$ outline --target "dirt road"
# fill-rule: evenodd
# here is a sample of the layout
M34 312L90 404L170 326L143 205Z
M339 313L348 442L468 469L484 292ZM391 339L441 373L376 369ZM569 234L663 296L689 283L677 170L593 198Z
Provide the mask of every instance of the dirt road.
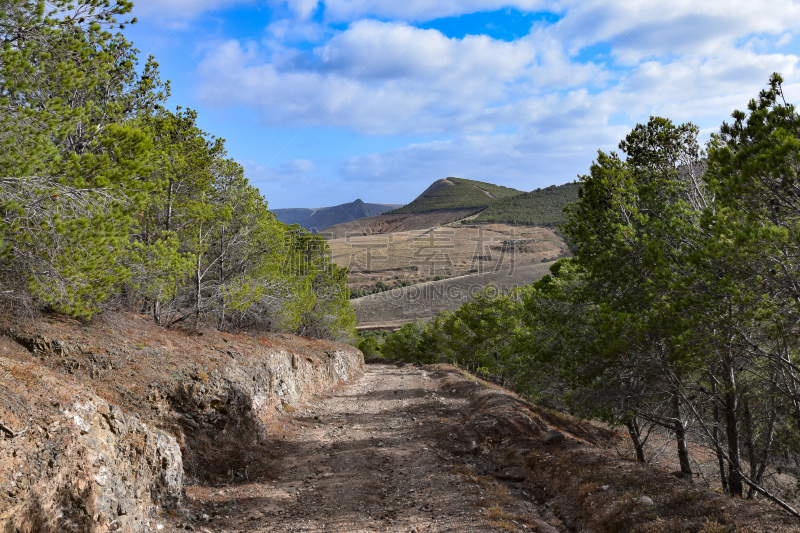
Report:
M440 445L449 428L464 421L467 400L442 379L414 366L368 365L363 377L343 388L316 399L306 407L283 417L275 430L278 437L274 457L267 458L273 474L248 482L220 487L190 486L187 491L188 508L184 516L163 521L164 531L186 529L213 532L283 532L306 531L329 532L445 532L528 530L550 533L564 531L563 524L549 512L548 506L534 504L535 497L514 483L514 473L499 474L493 467L476 463L481 458L475 454L453 454ZM253 465L252 471L263 471L263 465Z

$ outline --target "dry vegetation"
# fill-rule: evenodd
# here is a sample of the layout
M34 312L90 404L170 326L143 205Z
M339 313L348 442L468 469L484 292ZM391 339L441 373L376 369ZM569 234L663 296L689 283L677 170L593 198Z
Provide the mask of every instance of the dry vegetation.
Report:
M516 266L512 271L504 269L496 273L475 274L413 285L351 300L352 305L356 313L360 330L371 329L394 329L417 318L424 320L430 319L439 312L456 310L464 303L472 300L474 295L493 283L498 292L506 293L511 289L536 282L548 273L552 262Z
M409 281L413 284L437 278L449 278L471 274L506 270L513 265L517 268L553 261L568 254L568 250L563 240L553 230L535 227L500 224L477 225L466 223L458 223L432 229L352 236L346 238L329 240L335 262L342 267L348 267L351 271L347 284L352 288L373 285L379 281L390 282ZM509 246L509 241L517 241L516 246Z
M449 211L417 214L384 215L333 227L328 239L336 265L350 269L348 288L367 291L380 282L396 289L351 300L359 322L359 329L394 329L416 318L427 319L442 311L454 310L488 285L495 284L501 293L506 293L513 288L538 281L546 272L553 260L570 255L562 238L551 229L503 224L474 224L468 212Z
M320 234L329 239L344 239L348 236L360 235L383 234L399 232L425 230L454 222L475 214L475 209L462 209L460 210L440 210L423 213L387 214L359 219L355 221L334 225L321 230Z
M768 503L732 499L702 485L673 477L667 469L640 463L618 455L619 449L629 446L627 437L594 424L582 421L523 402L513 394L475 378L447 365L435 365L433 377L441 379L440 394L469 398L470 404L463 409L465 416L461 423L440 429L440 445L455 455L470 457L468 463L494 467L499 476L529 494L542 512L551 511L559 520L553 524L571 531L590 531L594 533L646 533L787 532L799 530L797 520ZM545 433L554 428L567 437L560 443L546 443ZM466 482L479 482L471 471L461 471ZM502 513L495 512L498 527L504 527Z

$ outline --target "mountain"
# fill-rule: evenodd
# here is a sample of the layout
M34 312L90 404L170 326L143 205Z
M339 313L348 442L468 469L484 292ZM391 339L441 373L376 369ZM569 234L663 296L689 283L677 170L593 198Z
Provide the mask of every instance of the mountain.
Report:
M457 209L482 209L499 200L522 194L524 192L515 189L477 181L459 178L449 177L435 182L411 203L394 210L390 214L422 213L431 211Z
M554 227L566 221L566 216L563 210L567 204L578 200L579 183L568 183L563 185L554 185L494 202L473 221L478 222L489 222L515 224L545 227Z
M309 230L314 229L319 230L337 224L349 222L367 217L376 216L401 206L403 204L383 204L365 203L360 198L352 202L331 207L313 208L315 209L300 208L272 209L279 221L288 224L298 224Z

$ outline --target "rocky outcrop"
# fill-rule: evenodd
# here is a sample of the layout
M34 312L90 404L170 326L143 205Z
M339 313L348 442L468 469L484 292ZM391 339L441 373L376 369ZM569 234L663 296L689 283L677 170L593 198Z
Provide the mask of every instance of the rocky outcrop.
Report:
M187 461L187 474L209 481L224 473L231 478L247 477L248 452L269 452L270 436L277 429L270 426L277 415L315 394L360 374L363 358L358 350L343 346L337 350L311 351L290 351L272 348L256 347L243 353L226 349L229 360L223 369L210 372L197 371L186 381L177 386L168 386L152 391L176 425Z
M255 474L247 469L253 456L268 457L277 414L295 408L311 396L362 373L363 355L351 346L279 335L256 339L232 335L203 337L149 327L143 331L137 321L120 343L119 331L106 330L116 335L87 334L87 326L69 324L28 333L6 328L0 342L0 533L152 531L159 513L180 507L186 478L223 483Z
M183 471L181 454L175 438L141 423L135 414L125 415L119 407L108 404L105 400L46 374L39 374L30 385L14 378L3 387L6 394L0 411L3 422L9 429L0 442L0 531L40 533L70 531L102 532L107 531L140 531L148 525L149 517L163 508L173 507L181 501ZM37 371L10 359L0 358L0 364L7 375L21 376Z

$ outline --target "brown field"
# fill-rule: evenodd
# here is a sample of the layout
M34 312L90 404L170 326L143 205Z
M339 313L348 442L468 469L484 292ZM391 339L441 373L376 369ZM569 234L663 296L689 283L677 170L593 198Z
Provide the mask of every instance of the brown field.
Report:
M359 330L374 329L395 329L415 318L429 319L439 312L456 309L489 284L495 284L501 292L537 281L546 273L553 261L570 255L566 243L552 229L504 224L474 224L474 210L451 210L416 214L382 215L324 229L335 264L351 269L347 284L350 289L372 289L379 282L398 288L351 300L359 322Z
M394 329L416 318L426 320L443 311L453 311L464 303L472 300L477 293L492 283L500 293L508 293L511 289L536 282L548 272L552 262L527 265L499 271L463 276L404 287L351 300L359 322L359 330L380 329Z
M380 281L392 285L404 282L413 284L474 274L489 273L541 264L569 255L568 249L563 240L550 229L502 224L475 225L471 224L455 224L424 230L412 230L386 234L352 235L345 238L329 240L335 263L351 270L348 282L350 288L363 288L373 286Z

